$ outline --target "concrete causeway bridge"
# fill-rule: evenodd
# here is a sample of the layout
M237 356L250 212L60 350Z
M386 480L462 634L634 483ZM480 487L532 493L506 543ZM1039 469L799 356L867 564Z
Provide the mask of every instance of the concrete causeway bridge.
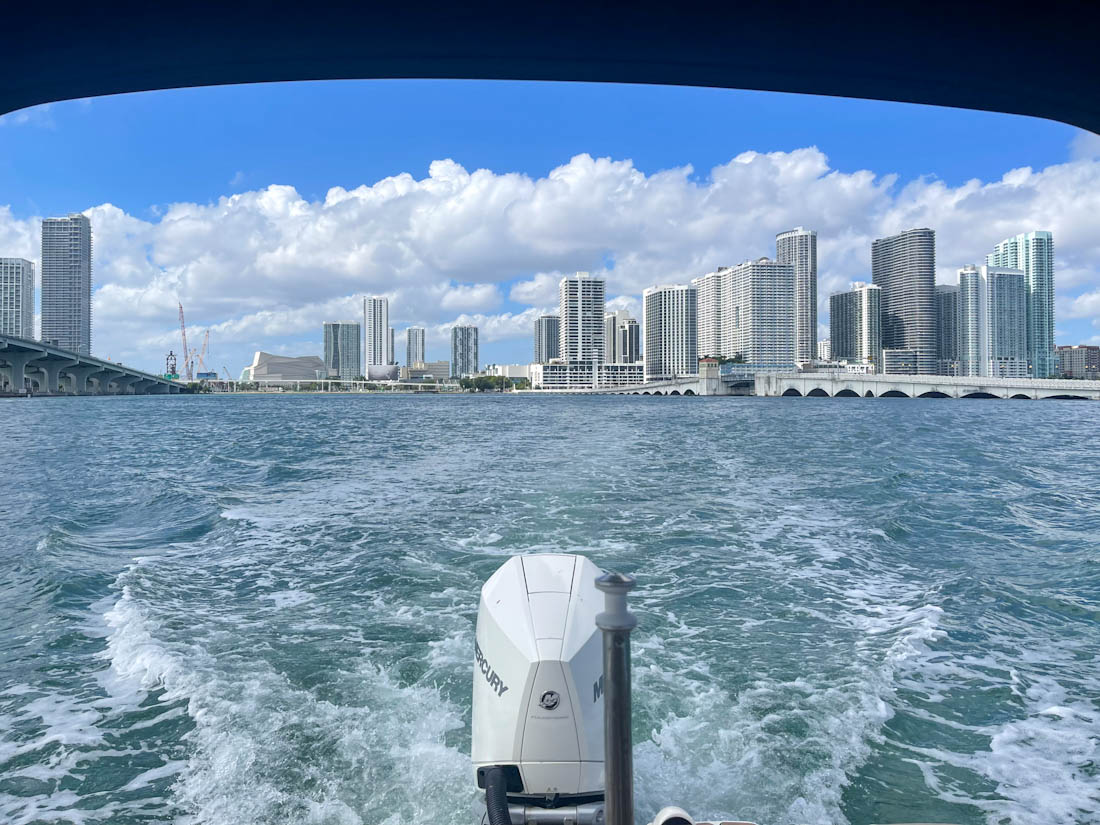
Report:
M771 374L759 373L755 379L755 394L759 396L818 397L907 398L1060 399L1100 400L1100 381L1041 379L1020 379L918 375L814 373L789 373Z
M178 393L184 385L179 382L100 359L83 355L36 341L0 334L0 394L21 394L28 385L35 392L46 394L100 395L110 394L161 394Z

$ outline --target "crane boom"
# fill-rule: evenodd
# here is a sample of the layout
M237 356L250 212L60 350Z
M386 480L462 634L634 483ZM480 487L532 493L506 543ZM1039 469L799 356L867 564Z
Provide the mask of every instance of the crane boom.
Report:
M202 349L198 357L198 369L199 373L207 371L204 362L208 349L210 335L210 331L208 328L204 334Z
M179 319L181 331L182 343L182 351L184 358L184 368L186 380L190 382L193 378L192 364L189 350L187 344L187 340L184 314L184 310L181 303L179 303Z

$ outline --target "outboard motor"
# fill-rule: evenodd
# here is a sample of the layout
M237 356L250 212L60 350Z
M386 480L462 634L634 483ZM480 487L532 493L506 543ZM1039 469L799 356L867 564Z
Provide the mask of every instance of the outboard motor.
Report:
M482 587L476 631L472 716L472 755L478 787L485 791L486 811L481 820L489 825L523 825L529 823L600 825L604 820L604 724L602 640L595 621L604 601L594 583L602 571L583 556L562 554L541 554L511 557Z

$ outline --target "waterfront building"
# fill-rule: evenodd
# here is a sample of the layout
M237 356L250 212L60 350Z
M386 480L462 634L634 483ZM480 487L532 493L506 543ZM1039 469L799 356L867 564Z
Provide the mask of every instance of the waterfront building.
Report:
M0 258L0 334L9 335L29 339L34 339L34 262L19 258Z
M420 361L400 368L400 378L404 380L429 378L438 381L444 381L450 377L450 361L444 361L424 362Z
M959 285L935 285L935 300L937 335L937 372L941 375L956 376L960 374L959 364L958 325Z
M422 363L426 361L426 329L418 327L409 327L406 331L406 358L405 362L406 366L411 366L418 363Z
M688 285L666 285L647 288L643 293L643 313L645 342L644 373L646 381L698 374L696 288Z
M92 267L92 233L89 219L83 214L74 213L62 218L48 218L42 221L41 248L42 259L41 324L41 341L84 355L91 355L92 306L91 299Z
M626 309L605 313L604 319L605 363L634 363L640 360L640 330L637 322Z
M1017 235L1000 242L986 258L987 266L1017 269L1025 273L1027 288L1027 324L1028 356L1032 377L1044 378L1053 376L1057 369L1057 358L1054 343L1054 249L1052 233L1048 231L1035 231Z
M817 348L816 352L818 360L825 362L831 361L831 343L830 339L822 339L817 342Z
M959 373L963 376L1014 378L1029 377L1027 328L1028 324L1027 303L1028 287L1025 273L1020 269L986 266L968 266L959 270L958 319Z
M935 231L927 228L909 230L894 236L874 240L872 246L872 282L881 288L882 322L882 342L885 349L912 350L916 352L918 374L935 374L937 365L935 298Z
M1059 373L1066 378L1096 380L1100 379L1100 346L1088 345L1057 346L1057 351L1059 366Z
M531 363L529 371L532 389L578 390L635 386L643 383L645 370L643 363L600 363L590 360L574 362L557 361L546 364Z
M470 325L460 325L452 327L451 344L451 374L456 377L460 377L477 373L479 364L478 343L478 327Z
M549 314L540 316L536 319L534 327L534 363L545 363L560 358L560 316Z
M328 377L328 370L324 361L319 356L306 356L292 357L276 355L258 350L254 355L253 362L242 371L239 380L243 382L268 381L315 381Z
M360 323L353 321L323 322L324 346L324 363L330 377L337 377L343 380L352 380L364 374L361 365L361 332Z
M605 361L604 327L605 305L605 280L590 276L588 272L578 272L575 276L562 278L559 284L559 305L560 331L559 358L566 362L594 360L601 363Z
M388 300L385 296L364 297L363 306L364 321L363 325L364 341L364 367L389 364L391 360L391 344L389 332Z
M515 380L528 379L530 372L530 364L490 364L485 367L484 374L493 377L503 377Z
M800 226L776 236L776 262L792 265L794 275L795 362L800 365L808 363L814 359L817 328L817 232Z
M882 373L904 375L914 375L919 374L920 355L916 349L883 349L881 359Z
M723 268L692 280L692 285L702 297L705 314L699 318L699 338L703 343L702 356L740 357L755 371L789 371L795 368L795 281L792 264L770 260L766 257Z
M870 365L875 372L881 369L882 336L881 331L881 287L861 282L853 282L849 291L830 295L830 339L831 360Z

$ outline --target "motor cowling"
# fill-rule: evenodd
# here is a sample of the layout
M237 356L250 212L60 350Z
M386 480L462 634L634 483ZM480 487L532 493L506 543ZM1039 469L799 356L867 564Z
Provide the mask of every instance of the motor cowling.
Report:
M503 766L508 775L508 798L543 799L559 805L572 798L603 796L603 682L602 639L594 621L604 602L594 583L602 571L582 555L538 554L513 557L503 564L482 587L475 638L472 716L472 761L479 776L490 766Z

